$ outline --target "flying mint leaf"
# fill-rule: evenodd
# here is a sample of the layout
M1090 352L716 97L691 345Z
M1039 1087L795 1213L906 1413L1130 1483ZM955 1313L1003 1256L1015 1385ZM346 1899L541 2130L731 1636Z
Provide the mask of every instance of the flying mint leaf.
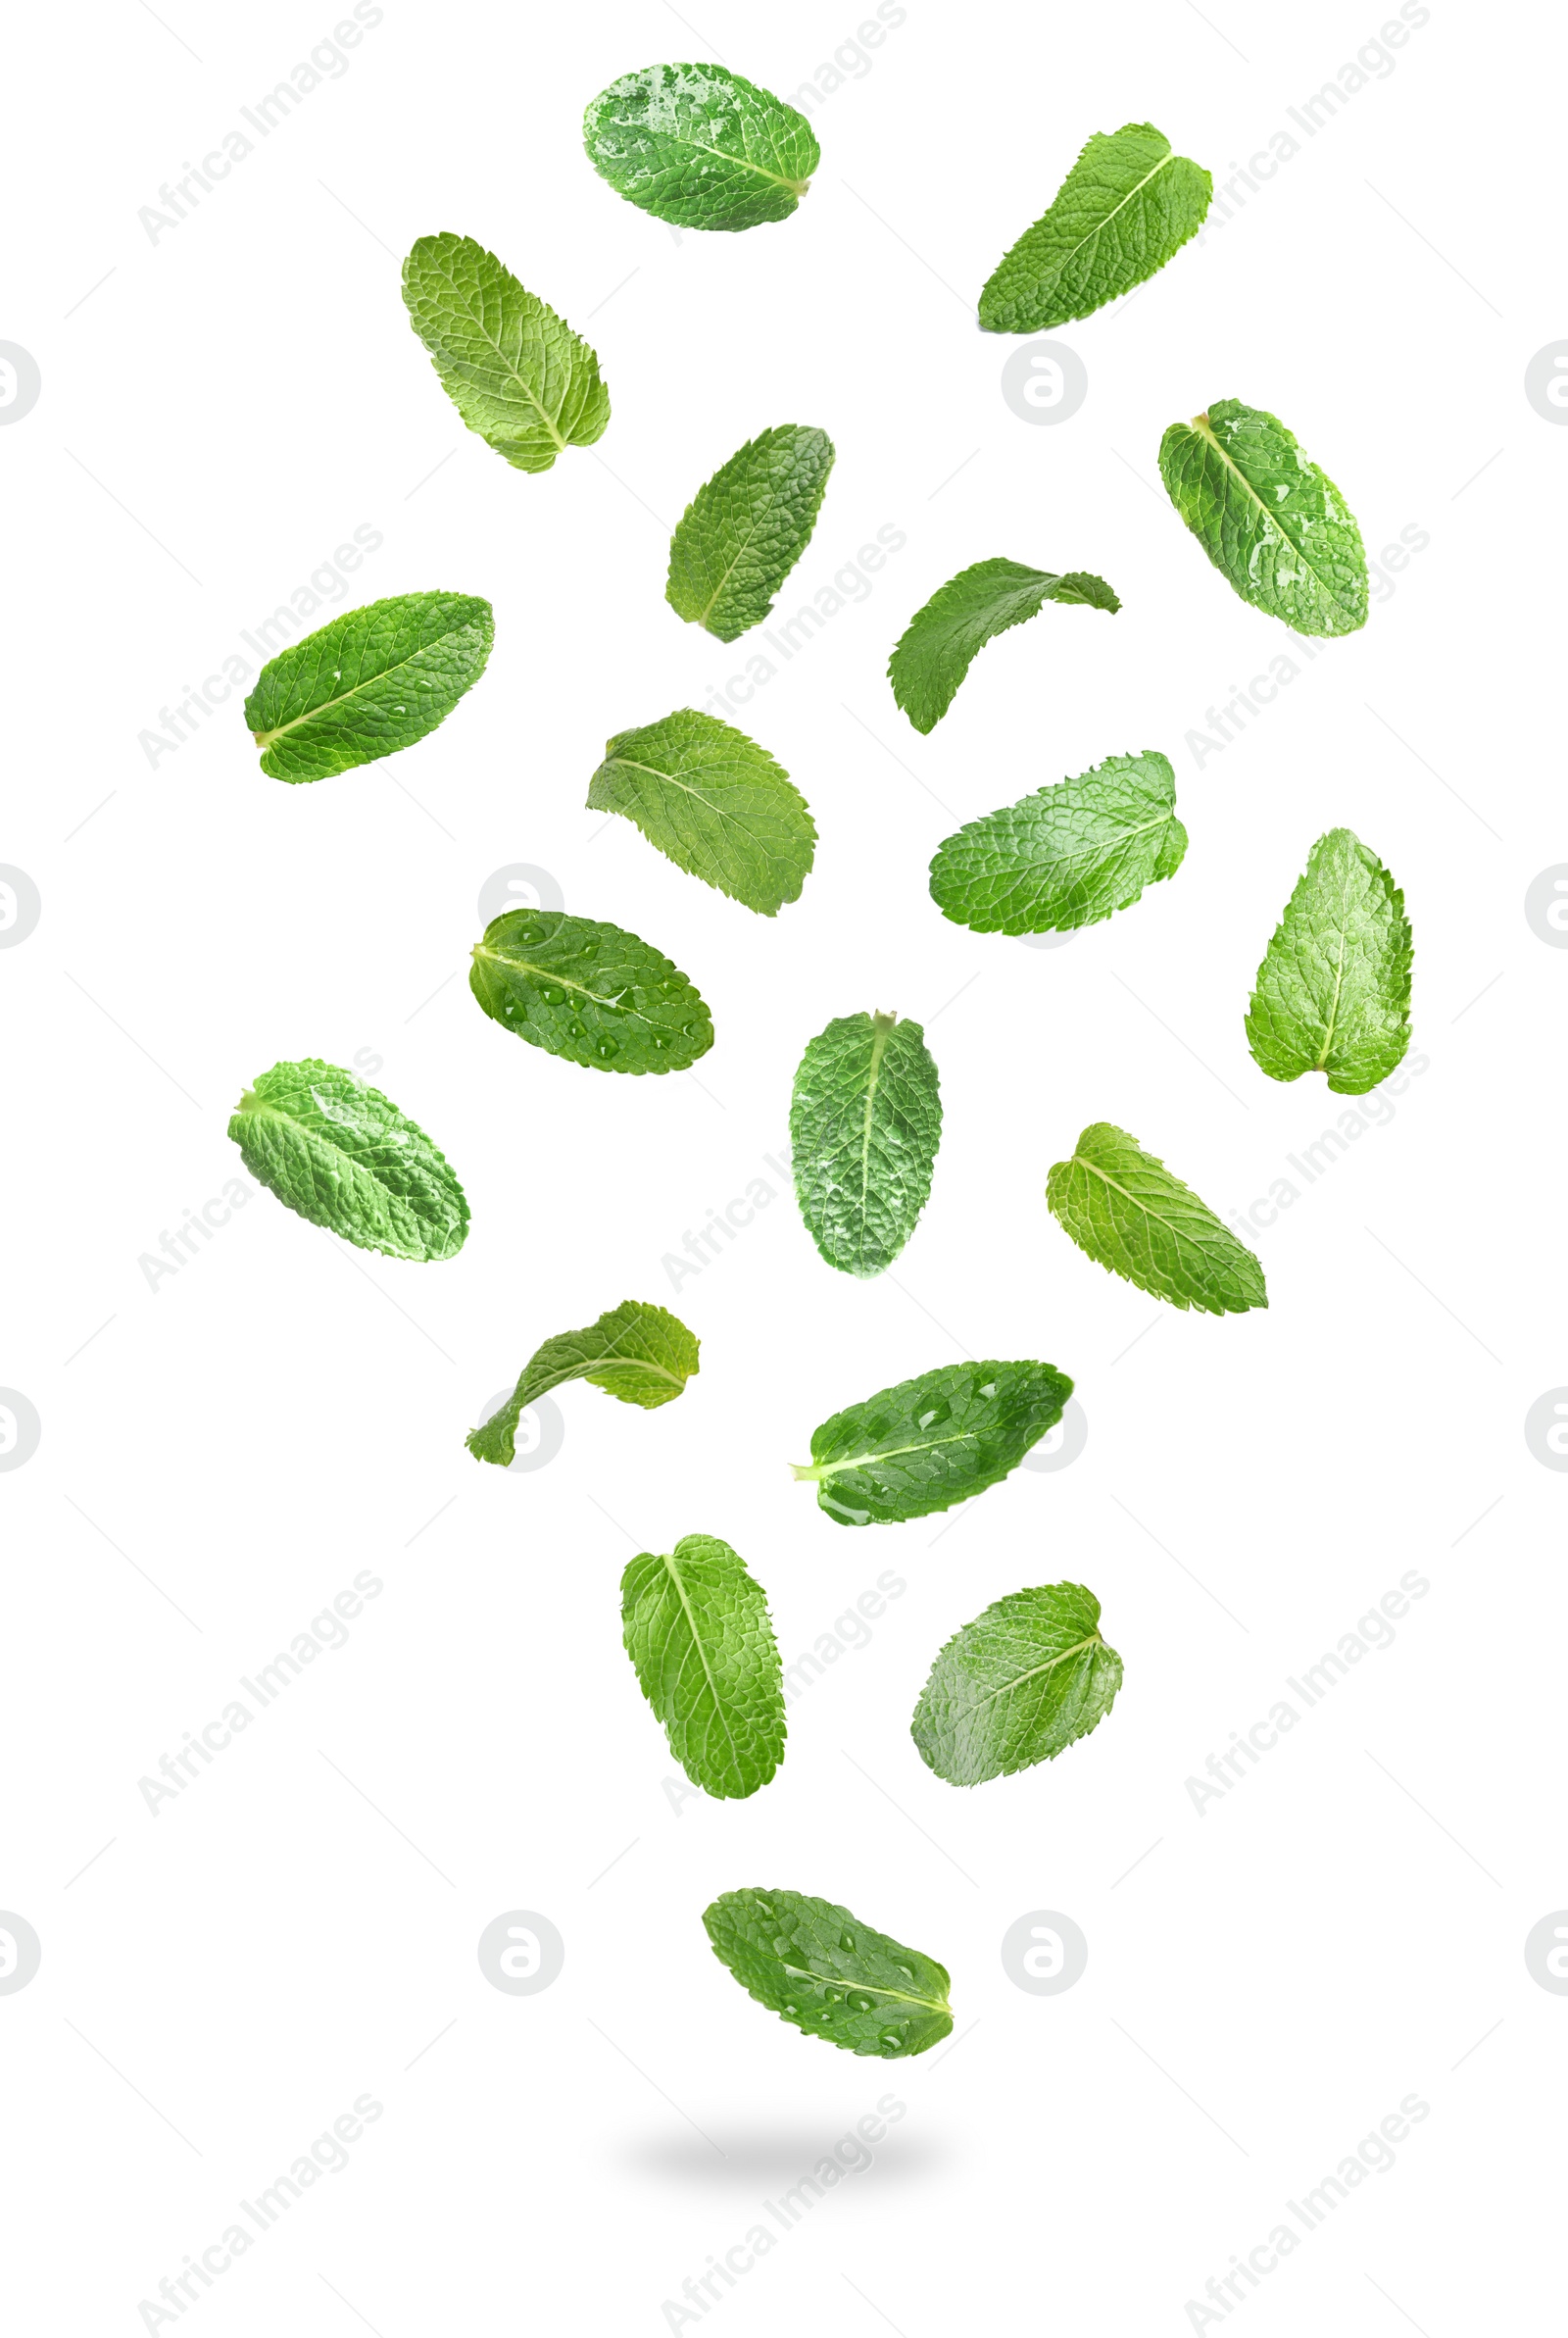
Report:
M610 419L610 402L595 351L541 300L525 289L497 258L472 239L442 233L417 239L403 266L403 289L411 320L462 420L514 467L528 473L547 472L566 446L587 446L601 438Z
M514 1457L514 1439L521 1414L541 1396L569 1379L582 1378L624 1402L651 1410L676 1399L699 1368L699 1340L682 1322L660 1306L628 1301L607 1312L591 1326L551 1337L528 1359L508 1401L466 1438L466 1447L478 1460L509 1467Z
M1331 1092L1362 1095L1395 1070L1408 1048L1412 938L1401 893L1385 866L1347 828L1330 830L1315 842L1260 967L1246 1024L1250 1051L1262 1071L1276 1080L1293 1080L1308 1070L1325 1070Z
M919 1023L878 1012L837 1019L808 1043L795 1077L790 1119L791 1163L801 1215L823 1259L835 1268L862 1276L878 1274L901 1254L927 1200L942 1124L938 1075Z
M786 1731L780 1660L763 1593L730 1546L715 1537L692 1533L679 1539L672 1555L641 1554L628 1563L621 1583L623 1639L645 1695L667 1734L670 1749L694 1783L715 1798L747 1798L771 1780L784 1757Z
M945 1367L894 1386L833 1416L811 1434L811 1465L793 1467L796 1479L816 1482L819 1507L838 1522L849 1525L905 1520L943 1511L1002 1480L1059 1418L1072 1392L1072 1381L1045 1363L987 1361Z
M834 447L824 430L792 423L771 428L745 444L698 491L672 535L665 599L683 620L700 624L726 644L767 617L781 583L798 561L811 535L834 460Z
M357 1246L408 1261L433 1262L454 1257L466 1240L470 1213L458 1179L428 1136L382 1094L343 1069L313 1059L275 1065L245 1090L227 1127L252 1176L289 1209Z
M1040 789L1017 803L969 823L941 844L930 868L930 895L947 918L979 932L1019 935L1071 930L1099 921L1138 901L1146 885L1174 875L1187 850L1187 832L1174 814L1174 774L1169 761L1155 750L1133 756L1113 756L1084 774Z
M1017 240L1000 263L980 295L979 320L982 329L1004 332L1037 332L1085 317L1152 276L1202 225L1213 187L1209 172L1173 153L1168 140L1152 124L1126 124L1116 132L1092 134L1047 213Z
M1072 1158L1050 1169L1047 1190L1048 1206L1076 1244L1102 1266L1179 1308L1220 1315L1268 1306L1260 1263L1193 1192L1124 1131L1103 1121L1084 1128Z
M1083 572L1057 574L1032 570L1004 557L978 563L948 580L912 618L893 651L887 671L896 701L919 732L929 733L951 705L977 652L1002 632L1034 617L1048 600L1116 613L1121 606L1112 589L1097 576Z
M871 1928L838 1904L787 1890L747 1889L721 1894L705 1912L703 1921L715 1954L754 2000L806 2033L858 2055L891 2059L920 2054L950 2034L954 2024L948 2001L950 1973L935 1961Z
M619 195L662 221L690 229L735 231L785 219L795 210L821 159L818 144L805 117L769 93L715 64L654 65L618 78L591 102L584 117L584 143L594 169Z
M586 807L621 815L634 822L653 845L682 869L760 914L774 916L782 905L797 899L812 864L817 833L805 801L767 751L738 729L704 712L684 708L646 727L623 732L607 741L605 759L590 784Z
M1215 567L1243 600L1304 635L1337 637L1364 626L1368 616L1369 582L1361 532L1338 489L1275 416L1227 399L1186 423L1171 424L1159 448L1159 470L1173 504Z
M490 923L472 953L470 989L485 1013L504 1027L550 1054L602 1070L640 1074L688 1069L714 1044L710 1013L690 980L655 948L614 925L555 912L521 909L505 912Z
M926 1766L951 1784L967 1787L1046 1762L1094 1729L1109 1711L1122 1680L1121 1659L1100 1637L1100 1602L1084 1587L1066 1582L1018 1591L995 1603L957 1632L940 1651L918 1702L910 1730Z
M267 774L290 782L314 781L396 753L433 731L483 672L493 641L493 609L484 599L431 590L392 597L341 614L318 631L283 650L265 666L243 709Z

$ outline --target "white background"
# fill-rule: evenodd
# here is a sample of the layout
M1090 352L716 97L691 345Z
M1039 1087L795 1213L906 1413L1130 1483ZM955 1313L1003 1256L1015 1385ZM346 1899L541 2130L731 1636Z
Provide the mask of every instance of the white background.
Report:
M1114 11L909 5L814 110L822 170L787 224L682 238L610 193L580 151L582 105L623 70L707 53L789 95L856 34L852 5L548 12L390 1L348 64L156 242L136 215L330 32L333 8L100 5L29 24L14 70L7 337L38 360L42 397L0 440L7 493L8 783L0 854L40 888L38 930L0 959L9 1129L0 1379L38 1408L39 1450L1 1483L0 1716L8 1793L0 1896L43 1940L38 1978L0 2004L15 2326L112 2334L366 2092L384 2115L179 2321L213 2333L666 2328L664 2307L890 2090L907 2108L875 2153L699 2318L730 2332L1164 2331L1412 2092L1431 2114L1234 2313L1257 2332L1537 2327L1560 2188L1563 2003L1526 1972L1524 1935L1562 1903L1560 1478L1525 1447L1526 1408L1564 1379L1557 1120L1565 959L1526 924L1526 885L1568 855L1560 804L1561 472L1568 444L1524 399L1527 360L1561 334L1556 28L1445 1L1313 139L1288 116L1378 34L1380 9L1144 0ZM759 920L581 807L607 736L707 697L752 655L679 623L662 599L669 523L742 439L785 420L825 425L839 457L787 616L889 525L905 548L738 714L811 802L822 843L801 903ZM153 769L139 738L361 524L384 537L346 601L442 585L494 601L490 670L440 731L396 761L297 789L261 776L236 699ZM1301 150L1129 303L1063 331L1090 375L1077 416L1032 427L1000 394L1010 341L974 328L976 290L1095 129L1150 119L1220 176L1289 129ZM618 1641L623 1561L695 1529L728 1538L765 1586L791 1662L889 1567L907 1590L791 1709L788 1762L752 1802L686 1801ZM1310 1188L1285 1165L1345 1109L1315 1081L1266 1082L1242 1032L1254 967L1314 836L1343 822L1389 861L1414 920L1418 1078ZM155 1289L138 1261L236 1173L226 1114L275 1059L362 1056L462 1175L474 1223L456 1263L415 1268L345 1250L261 1194ZM1430 536L1358 633L1312 660L1213 573L1157 488L1162 428L1228 395L1279 412L1346 492L1375 557L1407 526ZM829 1411L961 1353L1048 1358L1076 1378L1090 1440L1067 1469L1019 1473L950 1518L850 1532L787 1476ZM1169 753L1192 846L1176 880L1058 950L968 934L934 912L925 865L957 823L1121 750ZM822 1267L776 1173L794 1064L828 1018L881 1006L920 1019L942 1071L945 1133L927 1217L892 1272L862 1285ZM719 1036L694 1077L602 1077L514 1043L466 992L483 880L519 861L552 871L571 909L644 933L697 979ZM597 345L614 408L602 445L525 477L464 430L405 319L398 259L435 229L478 237ZM1127 1677L1112 1719L1054 1765L958 1793L923 1769L906 1722L936 1648L995 1597L1066 1575L1094 1588ZM826 1894L951 1966L957 2042L910 2064L838 2057L753 2007L707 1950L702 1907L746 1883ZM1079 1256L1044 1209L1046 1169L1099 1118L1127 1126L1226 1214L1292 1176L1301 1198L1256 1238L1270 1310L1220 1321L1165 1310ZM701 1376L654 1416L568 1387L562 1453L533 1473L476 1467L462 1437L537 1343L628 1296L672 1303L703 1340ZM939 581L992 554L1107 576L1123 614L1053 610L984 653L937 732L917 738L884 682L888 647ZM366 1567L385 1586L349 1632L155 1817L137 1785ZM1185 1785L1412 1568L1431 1584L1396 1632L1201 1816ZM1066 1911L1089 1937L1088 1972L1065 1996L1027 1996L1003 1971L1001 1935L1035 1909ZM488 1986L474 1944L506 1910L545 1912L567 1943L562 1978L526 1999ZM759 1175L778 1198L676 1295L662 1259ZM1197 764L1205 712L1287 652L1302 671L1242 737Z

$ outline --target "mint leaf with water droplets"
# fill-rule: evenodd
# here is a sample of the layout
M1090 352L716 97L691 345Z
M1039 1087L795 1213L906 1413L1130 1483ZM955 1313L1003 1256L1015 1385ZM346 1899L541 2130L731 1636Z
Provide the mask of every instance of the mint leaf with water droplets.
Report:
M391 597L342 614L316 632L285 649L264 667L243 710L261 755L262 771L290 783L314 781L390 755L416 742L438 726L484 671L493 639L493 612L487 600L433 590Z
M929 733L951 705L977 652L1000 633L1033 618L1048 601L1116 613L1121 603L1103 579L1086 572L1054 573L1033 570L1004 557L980 562L950 579L915 613L891 654L888 672L896 701L919 732Z
M463 421L514 468L530 473L547 472L566 446L590 446L603 435L610 418L610 400L595 352L552 308L524 287L496 257L470 238L444 232L416 240L403 267L403 292L412 322Z
M951 2033L950 1975L942 1965L866 1924L836 1903L783 1889L745 1889L721 1894L705 1912L703 1920L714 1953L755 2001L808 2034L858 2055L892 2059L921 2054Z
M1073 1241L1095 1262L1176 1307L1219 1315L1268 1306L1260 1263L1197 1196L1132 1136L1110 1123L1097 1123L1083 1129L1072 1157L1049 1170L1047 1204Z
M1074 1384L1053 1367L1044 1363L981 1361L946 1367L896 1385L833 1416L811 1434L811 1464L794 1466L795 1478L816 1483L819 1507L837 1522L854 1526L909 1519L948 1509L1004 1478L1061 1417Z
M801 557L812 533L834 459L833 441L818 427L791 424L769 428L740 448L698 491L672 535L665 598L678 615L728 643L766 619L780 585Z
M566 1381L580 1377L622 1401L653 1410L677 1398L699 1368L699 1341L675 1316L655 1305L627 1301L607 1312L593 1325L551 1337L530 1356L508 1402L466 1438L466 1447L478 1460L508 1467L514 1458L514 1439L520 1417L539 1397Z
M983 330L1022 333L1045 330L1087 316L1153 275L1200 228L1212 194L1212 178L1205 169L1172 152L1169 140L1147 123L1091 135L1047 213L1007 251L981 293L978 318Z
M427 1263L455 1257L466 1238L469 1213L459 1179L428 1136L384 1095L347 1070L316 1059L276 1064L244 1092L227 1127L251 1174L290 1210L355 1245L395 1258Z
M1155 750L1133 756L1113 756L1094 769L968 823L940 846L930 869L930 895L947 918L977 932L1017 935L1073 930L1096 922L1136 902L1147 885L1174 875L1186 852L1188 833L1175 816L1174 774L1169 761Z
M768 752L746 734L706 712L683 708L651 725L617 734L607 742L605 757L590 785L586 807L621 815L634 822L653 845L683 870L767 917L798 898L813 861L816 830L804 799Z
M1187 423L1171 424L1159 448L1159 468L1170 498L1211 562L1241 598L1303 635L1336 637L1365 626L1369 603L1369 577L1360 531L1340 491L1274 415L1224 399Z
M926 1203L941 1130L941 1105L937 1070L918 1023L888 1014L860 1014L833 1020L808 1045L795 1078L790 1117L791 1168L802 1217L824 1261L843 1271L864 1276L878 1274L901 1254Z
M471 954L470 989L484 1012L503 1027L549 1054L600 1070L643 1074L687 1069L714 1044L710 1015L693 984L668 959L640 938L613 925L557 912L521 909L505 912L492 921Z
M952 1785L970 1786L1043 1763L1094 1729L1109 1711L1122 1681L1121 1659L1100 1636L1100 1602L1082 1586L1065 1582L1018 1591L995 1603L952 1637L937 1656L915 1711L910 1732L926 1766Z
M1292 1080L1310 1070L1324 1071L1331 1092L1364 1094L1396 1070L1409 1046L1412 940L1402 895L1385 865L1346 827L1318 838L1261 964L1246 1023L1249 1047L1259 1068L1273 1079Z
M733 1549L718 1538L699 1533L683 1536L669 1555L640 1554L626 1565L621 1583L623 1641L647 1699L665 1729L671 1751L693 1782L716 1798L747 1798L771 1780L784 1757L786 1731L780 1661L763 1592Z
M675 226L701 230L737 231L785 219L795 211L820 160L819 146L806 117L770 93L714 63L656 65L625 75L601 92L586 109L583 128L587 155L599 174L623 198Z

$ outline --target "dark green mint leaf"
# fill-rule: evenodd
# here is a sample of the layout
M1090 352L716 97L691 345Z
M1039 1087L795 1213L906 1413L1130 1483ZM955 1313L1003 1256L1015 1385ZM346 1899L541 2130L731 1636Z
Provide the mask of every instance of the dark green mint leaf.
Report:
M1226 399L1187 423L1171 424L1159 449L1159 468L1172 502L1216 568L1242 599L1304 635L1338 637L1366 624L1370 583L1360 531L1340 491L1319 467L1305 456L1291 431L1271 414Z
M767 617L778 589L801 556L812 532L834 460L833 443L820 428L791 424L770 428L744 445L699 490L673 533L665 599L683 620L700 624L727 644Z
M759 913L769 916L798 898L813 861L816 832L807 803L768 752L738 729L704 712L683 708L653 724L612 736L589 788L587 808L618 814L634 821L651 843L677 866Z
M1087 572L1058 574L1032 570L1004 557L980 562L951 578L912 618L892 653L887 671L896 701L917 730L928 734L948 710L977 652L1001 632L1032 619L1048 601L1116 613L1121 605L1109 585Z
M1018 935L1072 930L1103 920L1138 901L1146 885L1174 875L1187 849L1187 831L1175 816L1174 774L1169 761L1155 750L1132 756L1115 756L1078 777L1042 788L1019 802L969 823L943 842L931 864L930 894L946 917L976 931Z
M638 1074L687 1069L713 1045L710 1013L690 980L655 948L616 926L556 912L523 909L506 912L491 922L473 953L469 986L486 1015L535 1047L587 1068Z
M979 320L983 329L1016 333L1042 331L1087 316L1151 277L1200 229L1209 205L1213 184L1208 171L1173 153L1168 140L1151 124L1127 124L1116 132L1092 134L1045 216L1024 233L1002 260L980 295Z
M457 1177L428 1136L382 1094L348 1070L312 1059L275 1065L244 1092L227 1127L251 1174L290 1210L360 1247L411 1261L433 1262L453 1258L465 1242L470 1214Z
M1347 828L1338 828L1317 839L1260 967L1247 1020L1248 1042L1255 1063L1273 1079L1292 1080L1308 1070L1323 1070L1334 1093L1364 1094L1397 1068L1409 1044L1412 940L1402 895L1386 867Z
M922 2053L950 2034L954 2023L948 2001L950 1975L943 1965L865 1924L840 1905L790 1890L747 1889L724 1893L706 1910L703 1920L715 1954L754 2000L806 2033L859 2055L891 2059Z
M747 1798L771 1780L784 1757L786 1731L780 1660L763 1593L731 1546L710 1535L684 1535L669 1555L641 1554L629 1563L621 1579L623 1639L645 1695L666 1731L671 1751L694 1783L717 1798Z
M942 1124L938 1075L919 1023L878 1012L834 1020L808 1044L796 1074L791 1109L791 1163L801 1214L825 1262L842 1270L866 1277L881 1272L903 1251L927 1201Z
M403 267L403 291L412 322L462 420L514 467L528 473L546 472L567 446L587 446L601 438L610 419L610 402L595 351L545 303L525 289L496 257L470 238L442 233L417 239Z
M1193 1192L1124 1131L1106 1122L1084 1128L1072 1158L1051 1168L1047 1190L1048 1206L1076 1244L1100 1265L1176 1306L1217 1315L1268 1306L1260 1263Z
M1066 1582L1018 1591L995 1603L957 1632L939 1653L915 1711L910 1732L926 1765L951 1784L966 1787L1046 1762L1094 1729L1109 1711L1122 1680L1121 1659L1100 1637L1100 1602L1084 1587Z
M883 1391L829 1418L811 1435L811 1465L794 1467L795 1478L816 1482L819 1507L830 1517L847 1525L904 1520L943 1511L1002 1480L1060 1418L1074 1385L1067 1377L1044 1363L984 1361L945 1367Z
M265 666L244 707L245 719L262 753L261 770L271 776L291 782L313 781L393 754L420 739L438 726L484 671L493 639L493 614L487 600L432 590L392 597L342 614L315 633L283 650Z
M592 166L619 195L660 219L684 228L734 231L785 219L795 210L820 161L819 146L805 117L767 91L712 63L655 65L622 76L594 98L584 117L584 141Z
M568 1380L582 1378L622 1401L651 1410L676 1399L699 1368L699 1341L673 1315L655 1305L627 1301L606 1313L593 1325L549 1338L525 1364L509 1401L466 1438L467 1448L477 1459L506 1467L514 1460L514 1436L522 1413L542 1395Z

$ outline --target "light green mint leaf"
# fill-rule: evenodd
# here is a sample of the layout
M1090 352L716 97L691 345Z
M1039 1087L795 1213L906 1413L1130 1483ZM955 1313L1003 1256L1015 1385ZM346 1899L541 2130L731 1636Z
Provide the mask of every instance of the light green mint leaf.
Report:
M714 1044L710 1013L690 980L655 948L614 925L556 912L521 909L505 912L490 923L471 955L470 989L486 1015L530 1044L579 1065L612 1072L661 1073L689 1068Z
M1099 1264L1174 1306L1218 1315L1268 1306L1260 1263L1195 1194L1122 1129L1105 1122L1084 1128L1072 1158L1050 1169L1047 1191L1048 1206L1076 1244Z
M1402 895L1385 865L1347 828L1330 830L1315 842L1260 967L1246 1023L1249 1047L1259 1068L1274 1080L1292 1080L1308 1070L1323 1070L1331 1091L1358 1095L1366 1092L1396 1070L1408 1048L1412 939Z
M487 600L430 590L392 597L345 613L266 664L244 707L245 719L261 751L261 771L290 783L316 780L399 752L434 730L484 672L493 639L493 613Z
M928 734L951 705L977 652L997 635L1034 617L1048 600L1116 613L1121 605L1111 588L1097 576L1084 572L1057 574L1032 570L1004 557L978 563L951 578L912 618L892 653L887 671L896 701L917 730Z
M880 1012L837 1019L809 1042L796 1073L790 1117L791 1162L801 1215L823 1259L832 1267L863 1277L879 1273L900 1256L928 1199L942 1118L937 1070L919 1023Z
M796 1479L816 1482L819 1507L838 1522L854 1526L909 1519L945 1510L1004 1479L1060 1418L1073 1389L1071 1380L1044 1363L984 1361L945 1367L885 1390L831 1417L811 1434L811 1465L793 1467Z
M506 1467L514 1460L514 1440L521 1414L540 1397L567 1380L582 1378L624 1402L652 1410L676 1399L699 1368L699 1341L681 1321L660 1306L628 1301L607 1312L591 1326L550 1337L528 1360L508 1402L465 1439L468 1450L479 1460Z
M595 351L541 300L524 288L497 258L472 239L444 232L416 240L403 267L403 291L413 323L462 420L514 467L530 473L547 471L565 447L591 445L602 436L610 419L610 402Z
M623 1639L645 1695L667 1734L670 1750L694 1783L715 1798L747 1798L771 1780L784 1757L786 1731L780 1660L763 1593L731 1546L707 1534L682 1536L671 1555L641 1554L628 1563L621 1583Z
M1227 399L1188 423L1170 425L1158 450L1161 474L1172 502L1214 565L1242 599L1304 636L1339 636L1366 624L1370 582L1359 529L1339 490L1275 416Z
M929 891L945 917L975 931L1014 936L1075 929L1099 921L1138 901L1146 885L1174 875L1186 852L1188 833L1175 816L1174 773L1167 758L1155 750L1113 757L1087 772L1038 792L970 823L943 842L931 864Z
M952 2033L948 1970L930 1958L866 1925L840 1905L789 1890L747 1889L723 1893L705 1912L703 1920L714 1953L755 2001L809 2035L858 2055L891 2059L920 2054Z
M650 725L618 734L607 742L605 757L590 785L587 808L622 815L634 822L653 845L683 870L767 917L798 898L813 861L816 831L806 802L768 752L738 729L704 712L684 708Z
M957 1632L940 1652L919 1699L910 1730L926 1766L951 1784L967 1787L1043 1763L1094 1729L1109 1711L1122 1681L1122 1660L1100 1636L1100 1602L1084 1587L1066 1582L1018 1591L995 1603Z
M982 291L978 312L982 329L1005 332L1038 332L1085 317L1152 276L1201 226L1213 188L1209 172L1173 153L1168 140L1151 124L1127 124L1116 132L1092 134L1047 213L1006 253Z
M658 218L683 228L733 231L783 220L795 211L820 160L820 149L806 118L776 97L714 63L656 65L624 75L599 94L585 111L585 148L596 171L619 195Z
M740 448L699 490L676 528L671 541L666 600L683 620L700 624L727 644L767 617L778 589L809 541L834 461L833 443L820 428L791 424L770 428Z
M434 1262L454 1257L466 1238L469 1211L457 1177L428 1136L382 1094L348 1070L313 1059L274 1065L244 1092L227 1127L252 1176L289 1209L357 1246L410 1261Z

